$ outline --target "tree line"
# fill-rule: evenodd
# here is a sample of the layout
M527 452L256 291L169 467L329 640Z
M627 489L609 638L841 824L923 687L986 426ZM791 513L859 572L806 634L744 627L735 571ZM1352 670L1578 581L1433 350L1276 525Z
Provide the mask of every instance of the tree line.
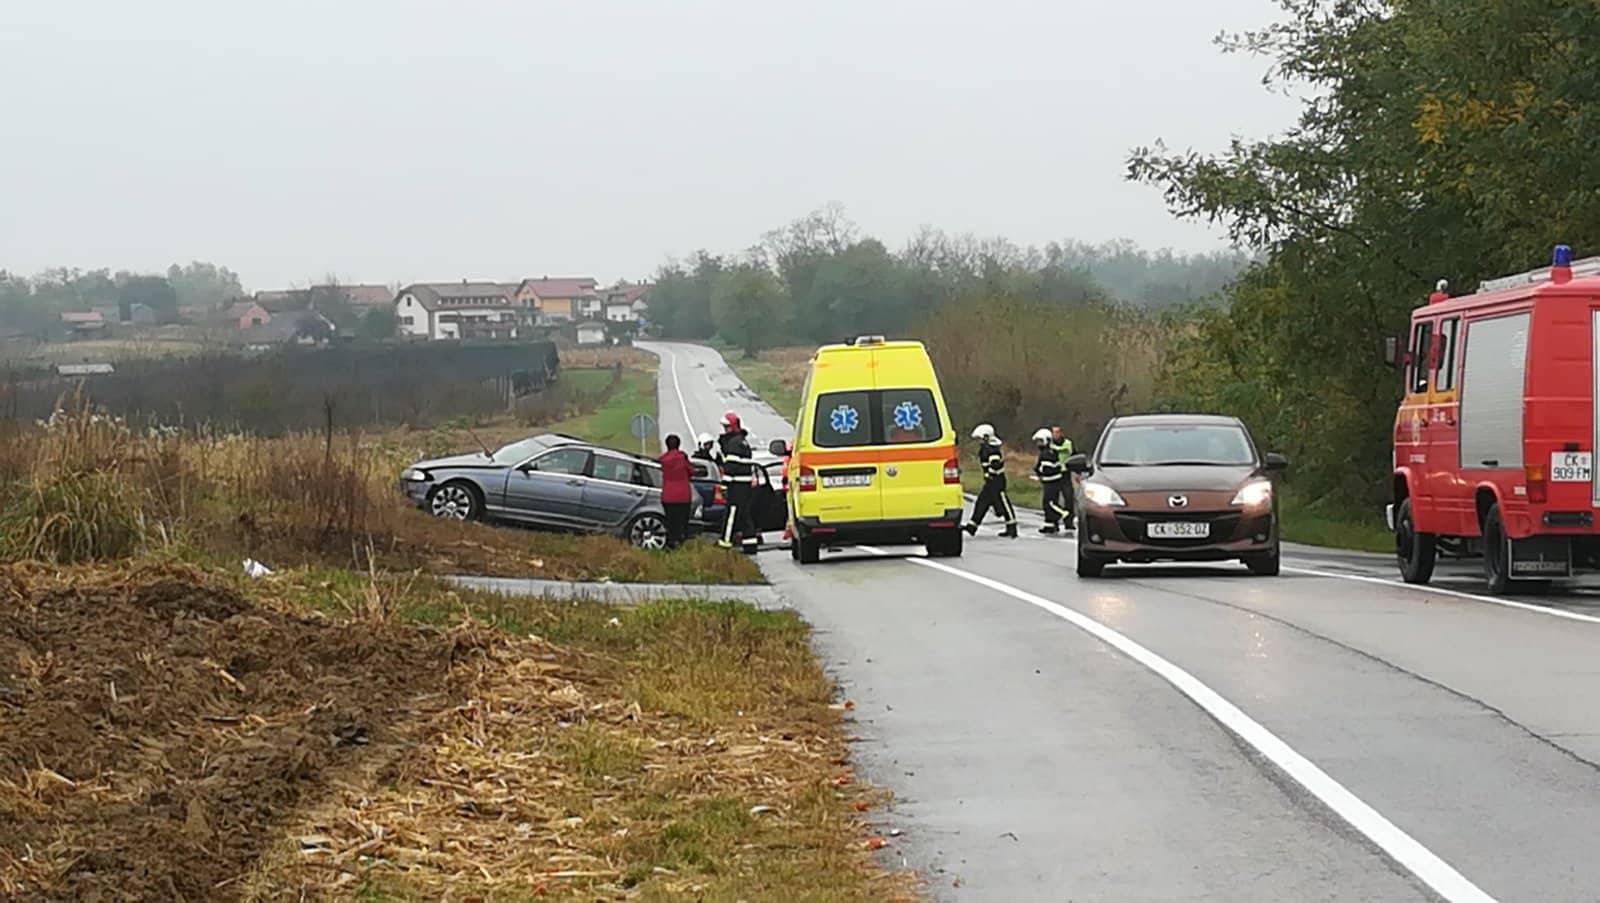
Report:
M239 276L228 268L197 260L187 265L174 264L163 274L140 273L102 269L51 268L29 278L0 269L0 333L45 339L55 337L61 330L60 313L115 307L124 318L136 304L148 307L163 321L176 321L180 307L211 308L245 295Z
M768 233L742 254L726 256L700 250L685 260L669 262L658 270L650 297L650 318L667 337L693 339L721 338L751 353L785 343L825 343L864 334L906 335L921 329L933 315L954 305L989 300L1046 305L1150 308L1201 301L1215 296L1249 261L1234 251L1192 255L1144 251L1127 241L1094 246L1078 242L1051 243L1043 247L1023 247L1002 238L988 239L924 228L895 251L879 239L863 234L838 205L828 205Z
M1270 61L1269 88L1295 90L1307 98L1296 124L1279 138L1234 142L1221 153L1175 152L1157 144L1132 153L1128 176L1161 188L1175 214L1221 224L1237 244L1260 250L1260 259L1227 291L1222 306L1196 313L1165 363L1161 392L1166 405L1234 412L1251 423L1261 439L1297 455L1297 479L1330 505L1349 499L1365 511L1383 500L1388 485L1391 425L1400 390L1399 378L1379 362L1384 338L1405 333L1410 313L1443 277L1460 290L1487 278L1547 264L1553 244L1570 243L1580 255L1600 253L1600 195L1589 166L1600 156L1600 135L1588 127L1590 113L1600 113L1600 19L1591 0L1415 0L1405 3L1281 0L1286 16L1278 25L1221 39L1227 49L1260 55Z

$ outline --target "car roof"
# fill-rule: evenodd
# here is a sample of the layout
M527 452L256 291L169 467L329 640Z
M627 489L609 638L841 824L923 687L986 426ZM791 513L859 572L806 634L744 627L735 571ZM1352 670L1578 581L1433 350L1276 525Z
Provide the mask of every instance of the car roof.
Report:
M1108 428L1115 426L1193 426L1207 425L1220 426L1242 426L1241 422L1235 417L1224 415L1204 414L1163 413L1155 414L1122 415L1115 418L1108 424Z
M550 447L578 446L594 451L599 451L653 466L659 466L659 462L651 457L607 446L567 434L553 433L535 434L521 441L539 441Z

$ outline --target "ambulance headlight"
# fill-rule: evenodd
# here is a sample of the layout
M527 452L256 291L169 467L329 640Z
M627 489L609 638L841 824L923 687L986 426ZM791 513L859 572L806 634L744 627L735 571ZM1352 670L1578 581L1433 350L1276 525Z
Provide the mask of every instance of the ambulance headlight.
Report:
M1120 507L1126 504L1122 497L1112 488L1103 484L1095 483L1085 483L1081 485L1084 498L1089 502L1098 506L1111 507Z
M1238 491L1230 504L1250 508L1259 507L1270 504L1272 497L1272 484L1270 480L1258 479L1246 483Z

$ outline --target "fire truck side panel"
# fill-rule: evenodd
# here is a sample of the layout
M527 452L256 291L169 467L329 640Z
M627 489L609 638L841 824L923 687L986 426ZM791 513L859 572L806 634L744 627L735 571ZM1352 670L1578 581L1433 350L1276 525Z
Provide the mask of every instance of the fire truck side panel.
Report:
M1586 534L1594 532L1592 525L1580 523L1585 517L1592 521L1594 502L1593 457L1595 430L1595 385L1592 363L1596 318L1593 298L1557 297L1542 301L1534 310L1534 352L1530 356L1524 430L1528 511L1527 534L1514 529L1510 535L1549 534ZM1587 453L1588 468L1577 466Z
M1525 398L1531 317L1529 307L1509 311L1497 310L1466 316L1458 450L1457 460L1446 463L1457 473L1449 501L1457 515L1458 535L1477 536L1489 502L1498 503L1509 534L1514 535L1526 501L1523 489Z

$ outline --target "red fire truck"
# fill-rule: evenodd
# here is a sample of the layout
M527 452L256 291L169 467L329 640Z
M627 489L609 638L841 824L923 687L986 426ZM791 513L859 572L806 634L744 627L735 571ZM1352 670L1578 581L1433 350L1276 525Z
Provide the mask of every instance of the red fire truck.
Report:
M1451 298L1444 283L1412 316L1409 343L1403 354L1392 339L1387 357L1405 373L1405 395L1394 422L1392 500L1387 513L1403 579L1414 584L1430 580L1437 555L1480 556L1491 593L1514 591L1520 582L1567 578L1579 570L1600 568L1600 534L1595 530L1594 511L1600 504L1600 486L1594 474L1600 371L1593 363L1600 343L1600 256L1573 263L1570 247L1558 245L1550 267L1484 282L1475 293Z

